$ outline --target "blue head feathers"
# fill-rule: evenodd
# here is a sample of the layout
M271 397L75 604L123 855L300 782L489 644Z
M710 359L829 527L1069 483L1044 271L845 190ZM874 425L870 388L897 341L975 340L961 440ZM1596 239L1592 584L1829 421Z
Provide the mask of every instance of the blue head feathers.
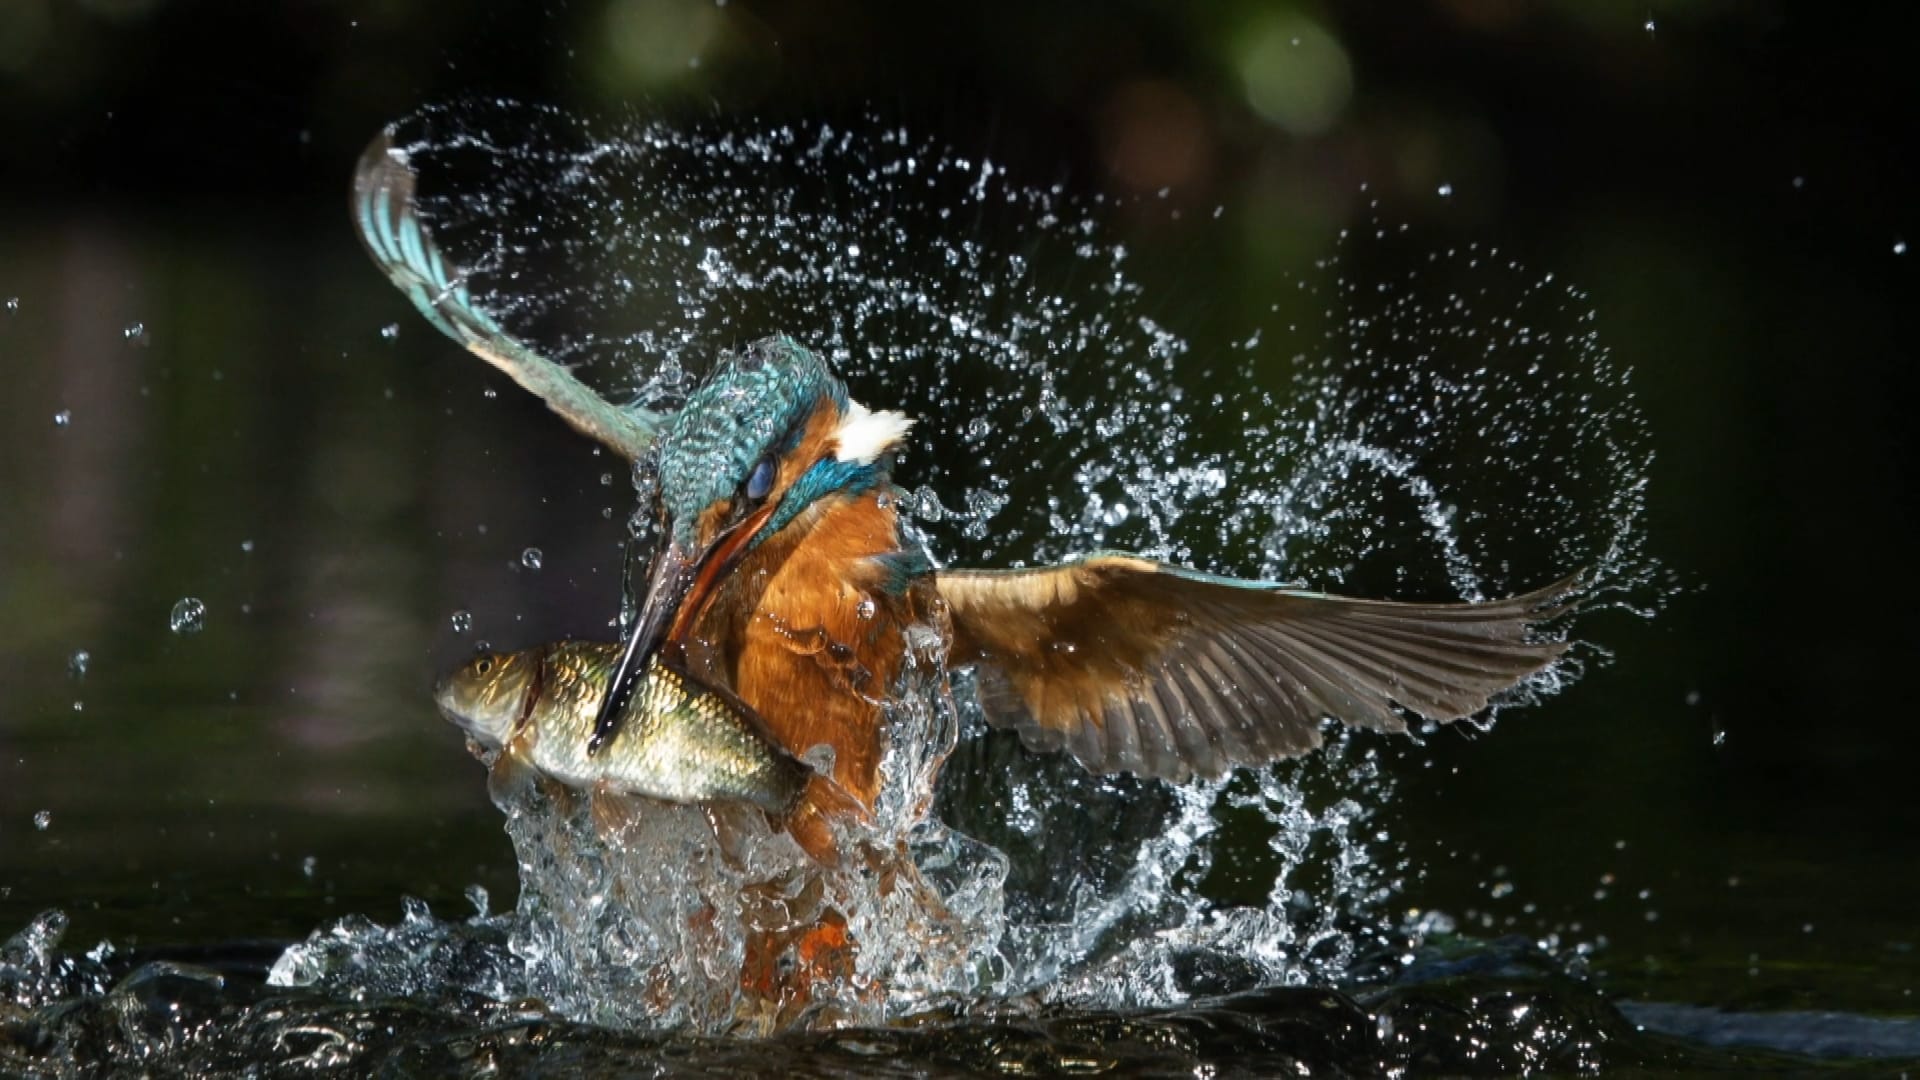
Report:
M848 407L845 387L815 354L784 336L774 336L757 341L741 353L724 355L715 370L688 399L661 437L659 457L660 498L682 540L691 544L698 514L714 502L736 495L762 456L790 452L803 433L805 422L822 398L830 398L841 411Z

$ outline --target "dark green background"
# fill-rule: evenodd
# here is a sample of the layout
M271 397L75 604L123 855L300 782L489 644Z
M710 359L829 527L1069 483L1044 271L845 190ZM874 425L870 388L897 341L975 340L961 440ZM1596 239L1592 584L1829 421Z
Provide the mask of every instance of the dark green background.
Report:
M0 526L0 934L50 905L73 913L77 944L296 935L350 910L392 918L405 891L455 910L469 881L511 895L507 848L474 766L424 701L431 675L482 637L513 644L601 630L613 611L626 484L617 467L423 325L358 252L343 209L351 162L379 126L431 100L498 92L593 112L645 96L665 109L719 107L769 115L853 115L867 106L1039 183L1233 208L1262 226L1225 245L1162 215L1114 213L1137 275L1201 343L1327 252L1338 230L1377 213L1452 242L1486 242L1589 290L1603 340L1631 367L1652 432L1650 550L1686 588L1653 622L1605 612L1580 628L1616 656L1572 691L1471 741L1449 733L1395 757L1400 798L1381 813L1425 873L1404 904L1491 915L1494 929L1605 943L1596 964L1623 988L1683 1000L1913 1012L1920 811L1911 766L1920 737L1905 679L1917 659L1908 528L1917 254L1893 250L1917 239L1912 27L1821 4L1436 2L1350 5L969 4L937 16L917 5L587 2L499 10L495 4L17 0L0 9L0 300ZM1259 44L1306 26L1346 59L1352 88L1316 131L1249 102ZM167 610L185 594L207 602L205 633L170 635ZM94 658L84 682L66 673L74 649ZM514 568L526 546L545 551L540 572ZM461 607L476 615L467 639L447 626Z

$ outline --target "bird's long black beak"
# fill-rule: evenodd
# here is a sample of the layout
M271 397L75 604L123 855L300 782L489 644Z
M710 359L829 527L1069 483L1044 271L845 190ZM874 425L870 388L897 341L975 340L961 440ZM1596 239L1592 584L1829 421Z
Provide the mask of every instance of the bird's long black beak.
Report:
M699 572L699 561L675 539L669 527L655 552L648 575L648 582L636 623L624 643L620 658L600 707L589 744L589 754L597 753L615 734L640 678L660 649Z
M625 644L597 716L588 749L590 755L599 751L616 734L641 677L664 646L686 634L715 591L718 581L731 571L750 548L750 542L771 515L772 507L762 507L694 552L677 540L670 521L662 532L662 541L654 556L638 619Z

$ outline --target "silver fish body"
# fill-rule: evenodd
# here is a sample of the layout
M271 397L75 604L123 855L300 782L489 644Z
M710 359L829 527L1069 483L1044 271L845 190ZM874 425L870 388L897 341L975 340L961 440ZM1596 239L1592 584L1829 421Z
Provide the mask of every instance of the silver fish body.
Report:
M519 652L478 656L442 682L434 694L442 713L486 747L571 787L640 795L677 803L741 802L780 816L791 814L814 774L812 770L770 740L747 708L729 695L701 687L656 661L644 675L617 735L595 752L588 753L595 720L620 654L616 643L565 641Z

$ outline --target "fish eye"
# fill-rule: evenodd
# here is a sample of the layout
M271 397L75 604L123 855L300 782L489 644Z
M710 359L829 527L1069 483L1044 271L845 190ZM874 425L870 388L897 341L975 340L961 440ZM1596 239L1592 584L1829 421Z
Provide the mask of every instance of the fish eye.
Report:
M494 666L494 660L490 657L483 657L476 661L474 668L476 674L484 676L490 673Z
M744 492L748 500L757 501L765 499L771 491L776 471L775 461L772 455L762 456L747 479Z

